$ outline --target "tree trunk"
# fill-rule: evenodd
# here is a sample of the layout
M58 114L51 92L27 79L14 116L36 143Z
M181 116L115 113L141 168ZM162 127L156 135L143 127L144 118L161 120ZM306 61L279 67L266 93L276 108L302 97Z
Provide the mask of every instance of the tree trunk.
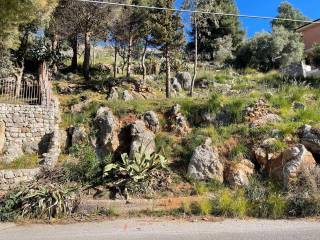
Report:
M22 79L24 71L24 60L22 60L22 64L19 74L14 75L16 76L16 81L15 96L17 99L20 96L21 88Z
M129 33L129 42L128 46L127 61L127 78L129 78L131 74L131 63L132 47L132 40L133 42L131 31Z
M78 67L78 39L76 34L71 40L72 50L73 50L72 61L71 67L73 72L76 72Z
M88 32L86 32L85 35L85 48L84 53L83 70L83 74L86 80L90 80L90 54L91 46L90 42L91 34Z
M115 44L114 53L114 78L118 77L117 76L117 69L118 71L117 67L118 68L117 64L118 50L117 44L116 46Z
M197 34L198 36L198 32L197 17L195 12L194 20L195 36L194 35L195 48L194 63L193 76L191 84L190 92L190 96L192 97L194 92L194 86L197 75L197 71L198 57L198 39Z
M171 91L170 74L170 70L171 72L170 65L170 59L168 46L167 45L165 50L166 66L166 98L171 98Z
M146 68L145 61L146 57L147 45L147 41L145 41L144 49L143 52L142 56L141 63L143 70L143 83L144 83L146 76Z

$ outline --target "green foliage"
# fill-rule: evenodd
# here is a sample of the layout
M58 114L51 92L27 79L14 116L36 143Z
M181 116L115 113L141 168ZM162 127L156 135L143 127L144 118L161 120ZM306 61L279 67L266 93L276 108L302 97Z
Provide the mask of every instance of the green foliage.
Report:
M207 215L211 214L213 209L213 205L211 200L207 198L204 198L196 202L193 202L190 207L191 209L191 213L196 214Z
M58 218L70 215L79 203L79 198L77 193L78 189L77 187L67 187L54 184L43 185L37 184L30 185L26 185L13 190L6 195L0 206L0 221L12 221L19 217L41 219L46 218L44 219Z
M108 156L104 159L100 159L96 156L95 149L91 145L87 144L77 145L73 146L70 150L70 154L74 157L74 161L64 162L64 166L66 178L72 181L80 182L83 184L92 184L94 185L103 183L103 172L105 165L111 161L111 156Z
M248 201L245 197L245 192L241 190L237 190L233 193L231 189L226 188L222 190L218 193L218 194L214 200L214 204L215 208L214 210L217 214L230 217L236 217L243 218L246 214L248 210Z
M247 146L242 143L239 143L241 144L237 144L235 147L234 146L231 150L229 154L229 159L233 160L241 158L246 158L248 157L248 153L249 151L247 147Z
M274 27L273 32L271 33L258 33L251 39L244 43L244 44L240 49L237 56L237 61L239 66L243 68L250 67L259 70L263 71L267 71L301 61L303 57L304 45L301 40L301 37L299 33L293 32L287 30L283 27Z
M249 202L249 215L256 217L269 218L277 219L282 218L287 216L287 210L288 202L279 185L272 182L266 182L256 177L252 177L249 184L245 189L246 193L246 197Z
M293 19L305 21L309 20L309 18L303 15L300 10L295 8L288 2L282 2L278 8L278 14L276 17L278 18ZM299 22L289 21L285 21L277 19L276 19L272 21L272 26L275 27L282 26L288 30L294 31L299 27L304 24Z
M220 44L222 39L226 40L225 37L228 36L227 38L231 38L231 43L228 39L228 47L226 56L230 55L230 50L237 47L242 40L244 35L244 31L241 28L240 22L238 18L232 18L224 16L219 16L204 14L197 14L198 34L198 50L201 57L206 60L217 60L217 62L224 63L220 57L222 57L224 50L216 45L218 43ZM225 12L237 14L238 10L234 0L215 1L199 0L195 4L193 0L193 9L201 9L210 12ZM194 39L195 29L193 24L192 34ZM219 57L217 58L214 53L218 53ZM193 48L194 42L189 45ZM193 19L195 16L193 14ZM190 0L185 1L188 2ZM229 44L233 44L230 46Z
M26 154L16 159L9 163L0 163L0 169L25 169L34 168L38 166L39 162L39 156L36 154Z
M113 163L107 164L104 168L104 177L108 177L114 174L118 176L122 176L125 180L126 183L131 184L131 183L135 184L145 180L149 178L151 170L160 169L166 169L166 158L160 154L154 153L150 154L141 146L138 152L135 152L132 160L126 153L121 155L121 163Z

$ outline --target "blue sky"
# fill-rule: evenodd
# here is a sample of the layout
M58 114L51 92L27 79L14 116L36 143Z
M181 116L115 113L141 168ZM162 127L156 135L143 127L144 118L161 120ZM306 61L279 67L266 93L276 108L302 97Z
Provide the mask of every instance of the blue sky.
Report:
M284 0L236 0L239 10L241 14L253 15L272 16L277 16L277 9L280 4ZM295 7L299 9L307 16L313 20L319 18L320 18L320 5L319 0L291 0L287 2L289 2ZM266 20L242 19L241 20L243 24L243 28L246 30L249 37L254 35L255 33L263 30L268 31L270 30L270 21ZM177 6L180 6L183 0L176 0ZM186 22L188 18L187 16L184 16L184 21Z

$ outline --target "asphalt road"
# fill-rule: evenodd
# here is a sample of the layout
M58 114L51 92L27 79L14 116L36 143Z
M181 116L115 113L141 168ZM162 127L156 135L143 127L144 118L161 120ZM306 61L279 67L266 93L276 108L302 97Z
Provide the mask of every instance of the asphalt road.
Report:
M7 240L106 240L163 240L232 240L313 240L320 240L320 222L303 220L285 221L253 220L248 221L232 220L228 220L220 222L196 222L174 221L143 219L130 219L124 220L108 221L96 223L82 223L67 225L28 225L0 224L0 239Z

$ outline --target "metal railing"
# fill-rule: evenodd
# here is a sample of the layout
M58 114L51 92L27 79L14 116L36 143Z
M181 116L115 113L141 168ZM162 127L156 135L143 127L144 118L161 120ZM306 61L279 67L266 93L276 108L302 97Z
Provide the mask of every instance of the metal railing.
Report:
M0 103L12 104L33 105L49 105L51 98L51 83L44 87L37 81L29 81L31 82L22 81L19 85L13 77L8 79L0 79Z

